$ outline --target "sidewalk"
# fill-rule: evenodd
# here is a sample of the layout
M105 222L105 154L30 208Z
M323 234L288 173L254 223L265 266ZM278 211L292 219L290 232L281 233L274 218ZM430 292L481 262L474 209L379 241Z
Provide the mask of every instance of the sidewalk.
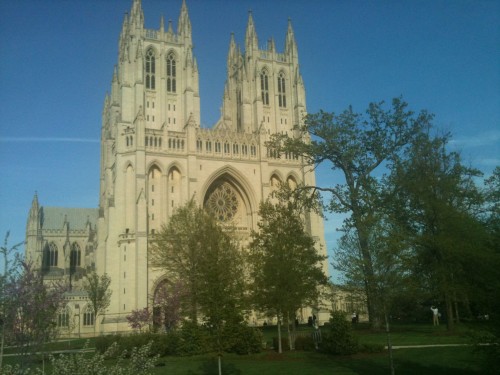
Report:
M392 346L392 349L404 349L423 348L442 347L454 347L467 346L471 346L471 344L430 344L428 345L396 345ZM388 345L383 348L388 349Z

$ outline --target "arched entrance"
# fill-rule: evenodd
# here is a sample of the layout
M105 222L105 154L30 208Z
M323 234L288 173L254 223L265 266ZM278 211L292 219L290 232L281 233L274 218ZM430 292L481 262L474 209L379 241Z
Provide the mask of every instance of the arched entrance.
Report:
M174 328L179 322L181 315L181 300L183 296L184 290L182 283L178 282L172 284L165 279L159 283L155 289L153 297L153 327L155 331L168 331Z

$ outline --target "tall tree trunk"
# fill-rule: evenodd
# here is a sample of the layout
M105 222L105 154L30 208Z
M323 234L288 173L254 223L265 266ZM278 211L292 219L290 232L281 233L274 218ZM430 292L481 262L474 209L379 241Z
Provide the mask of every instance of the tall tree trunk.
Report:
M449 292L445 292L445 302L446 308L447 326L447 330L451 332L454 331L454 324L453 309L453 305L451 296Z
M357 232L359 249L363 264L363 269L365 284L365 290L367 297L367 305L370 323L372 328L377 330L381 328L382 324L380 313L381 313L377 291L377 283L372 261L369 245L367 230L363 228L363 225L357 215L353 215L355 220L355 225Z
M282 353L281 335L281 328L280 315L278 312L277 316L277 320L278 336L278 353Z
M289 312L287 312L287 330L289 345L289 350L293 350L293 342L291 333L290 328L290 319Z
M387 340L389 357L390 367L390 371L391 375L394 375L395 373L393 357L392 345L390 333L390 329L387 311L386 311L384 307L384 314L386 329Z

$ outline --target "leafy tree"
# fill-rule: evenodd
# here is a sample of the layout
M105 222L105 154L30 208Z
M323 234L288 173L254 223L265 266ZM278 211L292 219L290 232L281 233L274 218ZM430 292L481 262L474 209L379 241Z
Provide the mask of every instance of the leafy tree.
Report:
M481 210L483 199L473 180L481 174L477 170L463 166L459 154L446 151L449 136L432 137L424 131L415 140L402 159L396 162L392 177L397 188L392 196L393 215L398 223L398 230L404 231L410 242L414 253L413 266L410 268L421 287L428 291L430 300L443 301L449 330L453 329L454 321L459 319L457 302L468 300L468 296L475 292L477 285L488 274L493 275L495 271L488 266L487 234L477 215ZM484 270L483 274L477 279L477 269Z
M204 322L209 329L214 343L214 348L219 354L219 359L225 347L224 339L224 327L229 322L240 321L245 307L244 270L243 259L236 242L226 228L222 228L217 221L206 212L203 208L196 205L195 201L191 200L184 206L178 209L171 218L169 222L158 234L152 247L152 254L153 264L163 269L172 283L182 283L186 290L183 307L194 324L198 323L198 311L202 314Z
M106 274L99 276L95 271L85 276L86 278L82 287L86 291L90 302L90 306L93 312L95 320L94 323L94 334L95 336L98 316L104 314L106 310L110 305L112 292L109 288L111 281L110 277Z
M279 352L282 353L281 342L281 331L280 324L283 318L295 313L297 309L308 304L315 304L319 293L319 285L326 283L326 277L323 271L322 263L326 258L318 253L313 239L305 230L300 210L294 201L279 200L275 203L269 200L260 204L259 213L261 220L258 224L259 232L252 232L252 240L249 247L250 272L252 301L259 310L272 311L278 321L278 340Z
M343 178L342 184L336 181L338 174L332 174L332 180L329 186L305 186L299 189L316 192L320 191L331 197L327 205L328 210L349 215L344 224L348 228L353 228L356 234L365 288L370 319L374 327L380 327L381 307L378 303L379 297L373 261L375 256L370 240L377 214L383 205L380 199L380 182L378 177L383 169L390 164L396 155L400 154L420 131L430 123L432 116L424 111L417 115L407 109L407 103L398 98L392 101L392 108L388 110L384 109L383 103L370 103L365 116L354 112L351 107L338 115L321 111L316 114L306 115L303 126L298 126L294 137L283 134L275 135L268 146L280 152L290 152L303 157L305 161L312 165L326 164L334 171L338 171Z

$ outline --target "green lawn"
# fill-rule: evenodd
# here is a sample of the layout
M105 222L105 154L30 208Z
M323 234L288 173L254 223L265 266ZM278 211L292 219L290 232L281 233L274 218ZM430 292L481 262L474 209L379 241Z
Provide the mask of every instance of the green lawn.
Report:
M345 357L334 357L317 353L297 352L286 352L280 355L274 352L265 352L258 355L244 356L226 355L223 359L225 374L258 375L274 374L293 375L320 375L324 374L349 375L357 374L384 375L389 374L389 365L387 353L372 354L368 355L362 354ZM480 370L481 358L473 355L470 348L458 347L451 348L413 349L398 350L394 352L396 374L415 375L427 374L446 375L484 374ZM156 368L156 374L178 374L201 375L216 374L216 357L202 356L186 358L162 358L159 362L165 366Z
M351 356L331 356L319 353L295 351L279 354L272 350L266 350L259 354L244 356L229 354L223 356L223 374L257 375L276 374L296 375L349 374L389 374L389 366L388 353L359 354ZM471 346L461 346L459 347L447 347L399 349L393 351L396 374L414 375L427 374L446 375L485 374L481 369L484 358L474 353ZM391 327L391 338L393 345L463 344L468 342L467 333L475 326L460 325L452 335L448 333L445 326L436 327L416 324L410 325L396 324ZM155 370L155 374L174 374L201 375L216 374L217 364L215 355L204 355L188 357L166 357L158 359L158 366ZM360 343L386 345L387 339L385 332L372 332L363 323L354 327L355 334L358 336ZM50 344L51 350L63 350L69 347L83 347L85 340ZM272 342L272 338L277 336L276 327L267 327L262 331L269 348ZM301 326L299 332L306 334L313 329ZM4 358L6 363L13 363L17 358L8 356Z

